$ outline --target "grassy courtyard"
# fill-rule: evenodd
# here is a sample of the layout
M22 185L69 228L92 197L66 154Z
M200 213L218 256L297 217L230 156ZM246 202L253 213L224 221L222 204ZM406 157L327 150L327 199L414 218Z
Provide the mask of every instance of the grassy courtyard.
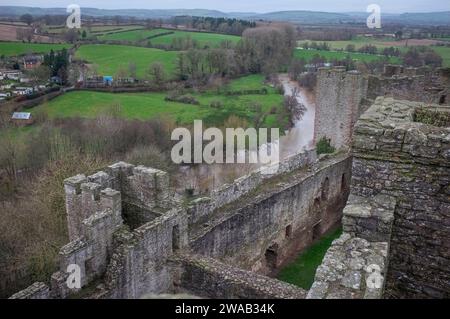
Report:
M295 285L308 290L310 289L313 283L317 267L320 265L325 255L333 240L337 239L342 234L342 229L339 228L333 232L326 235L304 252L298 256L296 260L282 269L278 276L278 279Z

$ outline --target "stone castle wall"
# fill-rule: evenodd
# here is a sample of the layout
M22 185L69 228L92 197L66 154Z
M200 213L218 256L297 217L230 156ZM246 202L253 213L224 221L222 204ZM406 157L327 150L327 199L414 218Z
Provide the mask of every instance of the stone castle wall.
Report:
M373 102L377 97L382 96L414 101L444 105L450 105L450 69L443 68L432 72L425 68L407 68L397 65L386 65L383 75L370 75L366 77L356 71L346 72L344 67L320 68L317 75L315 127L314 138L315 143L324 137L330 140L332 146L337 148L350 147L353 128L358 118Z
M214 259L197 255L178 255L173 258L174 267L176 270L176 292L193 294L197 296L209 298L232 299L240 298L245 299L303 299L306 295L306 291L293 285L246 270L226 264Z
M69 178L65 182L67 217L71 242L60 249L60 270L52 275L49 284L37 283L16 294L11 298L64 298L74 295L81 298L137 298L147 294L160 294L191 290L195 292L189 279L192 274L201 275L206 280L222 278L224 273L246 273L248 278L237 285L233 281L219 289L209 293L210 297L240 295L273 297L291 294L292 299L307 295L302 290L248 271L250 269L266 273L275 268L291 253L295 253L309 245L312 241L339 222L341 210L347 194L350 176L350 159L346 153L317 160L315 151L307 151L292 156L279 163L277 172L265 167L214 192L209 200L215 205L202 210L203 214L193 213L196 205L187 207L171 197L167 174L161 171L120 162L90 176L79 175ZM68 266L76 264L80 267L82 289L68 289L67 282L69 277ZM203 254L202 265L206 262L206 268L198 268L199 263L174 262L176 256L188 253ZM252 263L234 263L247 253L252 240L258 243L257 247L260 251L252 251ZM248 202L248 197L253 198L251 207L242 207L230 210L230 206ZM228 272L224 262L232 262L236 266L245 266L247 270L230 268ZM278 254L268 265L264 250ZM263 285L271 281L276 282L276 289L269 290ZM261 189L270 185L270 192ZM243 242L237 241L244 236L248 237ZM206 228L205 219L211 224ZM222 259L213 261L210 257ZM236 223L241 223L241 227L236 227ZM261 193L265 196L254 196ZM232 248L233 243L239 243Z
M368 90L367 99L373 101L380 96L390 97L401 100L401 99L427 103L431 103L445 105L450 105L450 68L441 68L436 70L432 70L426 67L412 68L414 67L404 67L400 65L385 65L384 73L380 76L370 75L368 79Z
M366 97L367 92L367 81L362 74L356 71L346 72L344 68L339 67L333 68L320 68L317 77L317 84L316 107L314 140L316 144L323 137L330 139L330 144L336 148L350 145L353 127L362 110L361 105L362 100Z
M416 122L416 110L425 107L422 103L395 100L388 98L378 98L373 106L364 114L356 125L353 148L354 158L353 163L352 194L364 197L370 197L382 194L394 197L397 203L394 213L386 291L386 297L435 297L442 298L450 296L450 185L450 128L447 124L442 127ZM442 112L448 115L449 109L435 105L427 107L434 110L434 116Z
M317 160L317 155L315 149L300 152L289 156L278 163L276 169L271 169L275 166L264 166L251 172L250 174L242 176L229 184L225 184L218 188L212 191L209 197L202 197L191 201L188 208L189 220L189 225L206 222L214 211L216 209L232 202L244 195L255 189L267 180L278 174L284 174L313 163Z
M190 228L189 234L191 250L197 254L208 256L219 259L226 263L268 274L289 260L294 255L309 246L312 242L331 229L339 224L343 208L348 195L351 172L351 159L346 153L335 157L325 158L314 164L267 182L248 194L241 196L239 200L215 210L204 223L198 224Z

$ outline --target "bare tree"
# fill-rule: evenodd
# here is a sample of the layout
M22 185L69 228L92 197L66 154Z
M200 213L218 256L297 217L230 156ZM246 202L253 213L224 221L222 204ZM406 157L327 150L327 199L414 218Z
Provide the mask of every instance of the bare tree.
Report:
M154 82L158 87L160 87L164 84L165 78L165 73L164 66L159 62L155 62L151 64L149 68L148 73L150 80Z
M307 109L306 108L303 104L298 101L299 89L296 87L292 90L291 95L285 96L284 103L285 110L288 112L289 118L292 126L294 122L300 120L303 116Z
M135 78L136 78L137 74L136 71L137 73L137 68L135 63L134 62L130 62L128 66L128 69L130 77Z

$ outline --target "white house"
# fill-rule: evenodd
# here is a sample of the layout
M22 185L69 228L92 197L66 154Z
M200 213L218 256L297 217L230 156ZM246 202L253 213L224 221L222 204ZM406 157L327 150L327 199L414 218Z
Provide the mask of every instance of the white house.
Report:
M16 87L13 91L14 94L19 95L27 95L33 93L33 88L31 87Z
M18 81L20 78L22 74L22 72L18 70L2 70L1 72L5 79L9 79Z

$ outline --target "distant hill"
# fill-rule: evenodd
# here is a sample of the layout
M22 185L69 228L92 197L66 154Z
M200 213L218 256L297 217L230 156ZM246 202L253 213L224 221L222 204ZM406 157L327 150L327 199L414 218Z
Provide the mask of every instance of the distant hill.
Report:
M350 22L354 22L355 19L349 15L344 13L315 12L314 12L312 11L282 11L278 12L273 12L261 14L257 14L246 18L267 20L276 21L285 21L310 24L311 23L326 23L328 24L333 23Z
M141 18L166 18L183 15L196 16L223 17L227 17L227 14L216 10L198 9L157 9L153 10L145 9L121 9L111 10L107 9L87 8L82 7L81 10L82 14L97 17L126 16ZM37 16L50 15L66 15L66 8L46 8L32 7L10 6L0 6L0 16L17 16L25 14L29 14Z
M181 15L235 18L250 20L284 21L307 24L328 24L351 23L364 23L369 14L365 12L353 12L341 13L306 11L284 11L264 13L240 12L231 12L227 13L216 10L200 9L122 9L113 10L92 8L82 8L82 14L90 16L101 17L124 16L133 16L137 18L168 18ZM423 25L450 25L450 11L445 12L415 13L391 14L382 14L382 22L387 23L420 24ZM67 15L65 8L46 8L14 6L0 6L0 16L18 16L28 13L36 16L49 15Z
M405 23L412 22L418 24L439 24L450 25L450 10L445 12L441 12L421 13L404 13L398 16L395 20Z

